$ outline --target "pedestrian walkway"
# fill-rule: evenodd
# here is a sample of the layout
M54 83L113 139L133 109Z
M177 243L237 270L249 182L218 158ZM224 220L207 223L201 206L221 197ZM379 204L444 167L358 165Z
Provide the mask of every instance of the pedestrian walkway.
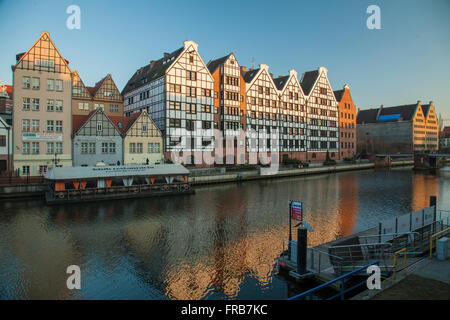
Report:
M430 260L427 256L406 269L406 275L402 271L396 280L389 278L381 283L382 290L368 290L354 297L353 300L420 300L450 300L450 260L441 261L435 258L431 259Z

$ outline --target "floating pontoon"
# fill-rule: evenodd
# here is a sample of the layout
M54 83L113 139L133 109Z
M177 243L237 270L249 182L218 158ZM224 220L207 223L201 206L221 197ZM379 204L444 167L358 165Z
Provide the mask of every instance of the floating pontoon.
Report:
M195 193L188 181L189 170L179 164L159 164L155 165L137 165L115 166L80 167L56 167L49 170L44 178L48 181L49 188L46 194L46 200L48 204L52 204L72 202L80 202L104 200L135 198L157 196L176 194L190 194Z

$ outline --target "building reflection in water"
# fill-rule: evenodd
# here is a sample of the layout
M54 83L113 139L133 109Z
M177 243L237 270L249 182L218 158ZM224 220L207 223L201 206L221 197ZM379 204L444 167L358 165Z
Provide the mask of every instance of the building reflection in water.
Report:
M288 200L296 200L304 202L304 216L315 231L308 234L310 247L348 235L361 228L376 225L380 219L408 212L414 207L427 207L430 195L445 194L447 198L440 196L441 202L449 198L449 186L442 192L445 180L438 176L415 174L408 170L388 171L366 171L250 182L239 185L231 184L197 188L197 195L165 198L129 200L57 207L47 207L41 202L20 203L13 206L8 203L0 203L0 209L4 212L0 218L0 297L8 298L57 299L123 299L128 298L149 299L245 299L286 299L287 284L274 275L274 260L283 251L283 241L287 239L289 221ZM66 267L72 264L80 265L82 272L82 289L74 293L66 288ZM293 227L293 239L297 238Z

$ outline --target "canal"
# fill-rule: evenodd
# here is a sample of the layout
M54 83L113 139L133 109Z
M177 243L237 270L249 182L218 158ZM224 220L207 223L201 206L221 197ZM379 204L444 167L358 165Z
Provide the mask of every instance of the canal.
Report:
M379 221L428 206L430 195L437 195L439 208L450 208L450 167L445 168L435 173L416 173L410 167L387 170L370 170L311 176L197 187L195 195L149 199L125 200L53 207L47 207L43 201L0 202L0 299L284 299L300 290L295 285L280 278L275 273L274 260L283 250L283 240L288 239L288 200L303 201L305 218L315 231L308 235L310 247L377 225ZM68 265L78 265L81 269L81 290L68 290L66 285Z

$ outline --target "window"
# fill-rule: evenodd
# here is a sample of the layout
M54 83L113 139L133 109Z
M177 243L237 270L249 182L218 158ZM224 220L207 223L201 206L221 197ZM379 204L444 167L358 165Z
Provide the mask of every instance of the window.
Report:
M35 111L39 111L40 108L39 103L39 99L37 98L33 98L32 101L32 110Z
M109 146L109 153L111 154L115 154L116 152L116 144L114 143L110 143Z
M62 132L63 130L63 121L61 120L56 120L55 123L55 131L58 132Z
M142 132L147 132L147 124L142 124Z
M30 143L28 142L23 142L22 147L22 154L30 154Z
M47 79L47 90L49 91L53 91L54 89L54 79Z
M201 111L203 112L210 113L211 111L211 106L209 105L202 105L201 107Z
M158 153L160 152L160 143L155 143L155 152Z
M26 111L30 110L30 98L23 98L23 102L22 107L24 111Z
M105 97L112 97L112 99L115 95L113 91L105 91L104 94Z
M29 175L30 173L30 167L28 166L23 166L22 169L22 175Z
M320 94L322 94L326 95L327 93L327 89L325 88L320 88Z
M153 153L153 143L148 143L148 153Z
M39 132L40 126L39 120L32 120L32 131L35 132Z
M179 102L169 101L169 109L176 110L180 110L181 108L181 103Z
M89 143L89 154L96 154L96 143Z
M87 154L88 152L88 143L83 142L82 144L81 142L81 154Z
M102 143L102 154L107 154L108 152L108 143Z
M41 89L40 88L40 78L33 77L32 80L32 89L37 90Z
M53 154L54 152L54 143L52 142L47 142L46 147L47 145L47 154Z
M29 132L30 130L30 120L26 119L23 119L22 122L22 131L25 132Z
M119 112L119 105L117 104L110 104L110 112Z
M47 171L47 166L45 165L40 165L39 168L39 174L41 175L45 175Z
M211 122L209 121L202 121L202 129L211 129Z
M102 131L102 122L97 122L97 131L100 132Z
M52 120L47 120L47 127L46 131L49 132L53 132L54 128L54 121Z
M189 97L196 97L196 88L194 87L186 87L187 91L186 95Z
M197 80L196 76L196 72L191 71L187 71L187 80L195 81Z
M56 142L56 154L62 154L63 152L63 143L61 142Z
M5 135L1 135L0 138L0 147L5 147L6 145L6 137Z
M39 154L39 142L32 142L32 154Z
M192 120L186 120L186 130L189 131L194 131L195 127L194 124L196 123Z
M54 111L54 100L50 99L47 99L47 111Z
M24 76L22 80L22 88L29 89L30 87L30 77L26 77Z
M63 81L61 80L55 80L55 85L56 91L63 91Z
M136 144L134 143L130 143L129 149L130 153L136 153Z
M197 113L196 112L196 104L187 103L186 106L186 113L193 114Z
M137 153L143 153L143 145L142 143L138 143L136 144L137 148Z
M169 126L172 127L176 127L180 128L181 126L181 120L179 119L175 119L171 118L169 121Z

